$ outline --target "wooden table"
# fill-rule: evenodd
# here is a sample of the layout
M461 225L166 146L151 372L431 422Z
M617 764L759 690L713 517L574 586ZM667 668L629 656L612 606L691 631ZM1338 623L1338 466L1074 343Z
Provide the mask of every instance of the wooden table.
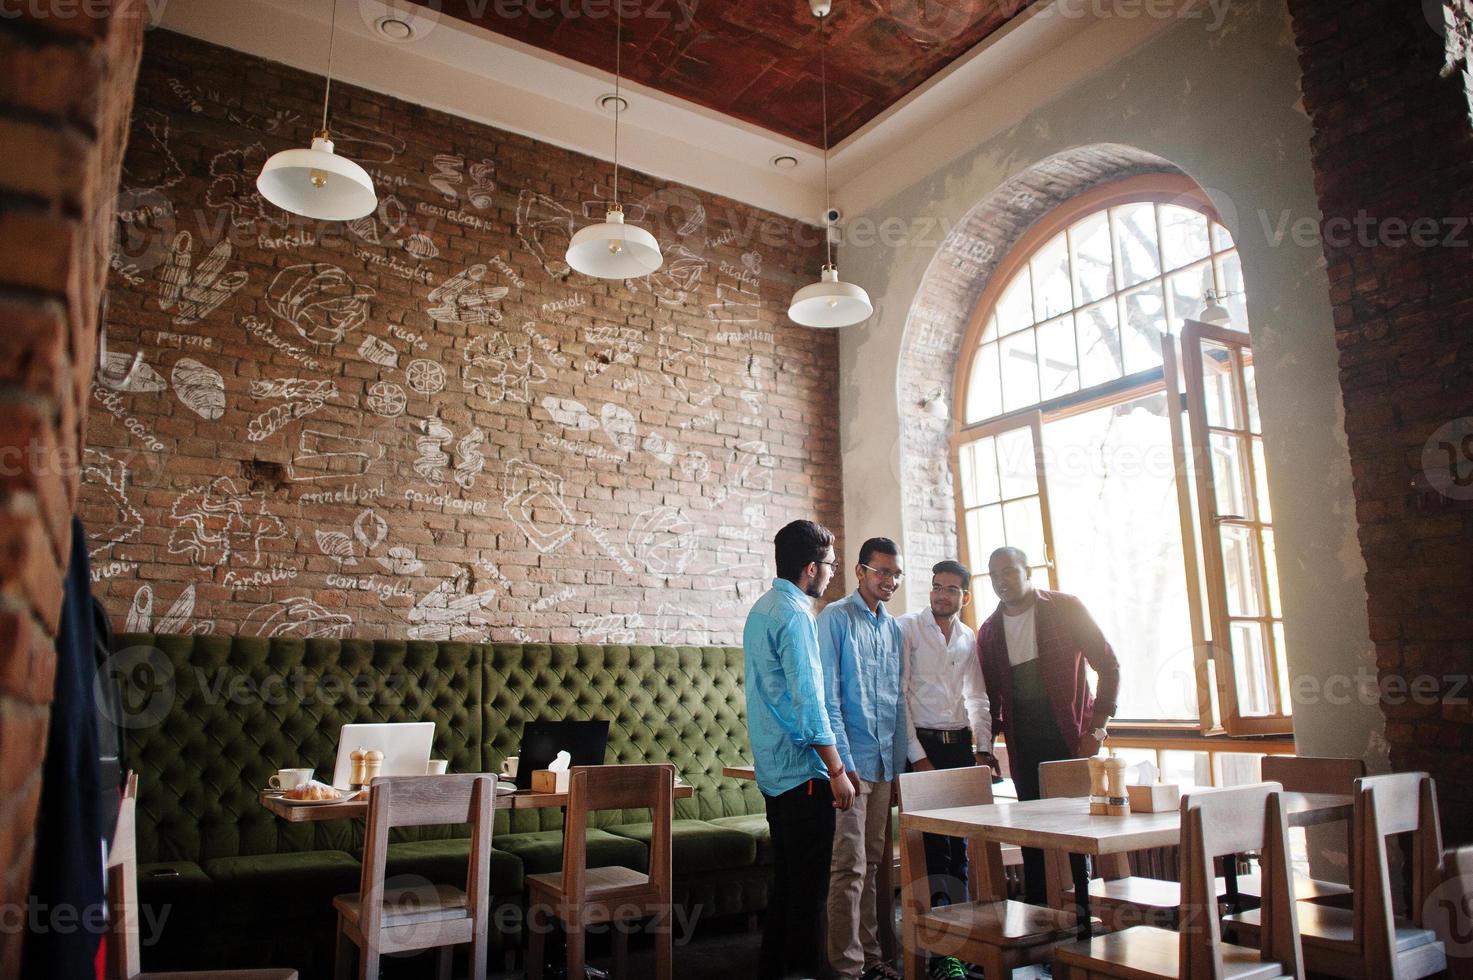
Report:
M924 832L1096 856L1178 845L1180 841L1180 814L1177 809L1155 813L1131 813L1121 816L1090 815L1088 798L1057 798L976 806L948 808L906 813L901 816L901 833ZM1283 793L1288 825L1299 827L1350 819L1352 808L1350 795ZM1085 938L1092 934L1088 881L1075 877L1076 908ZM902 847L902 881L910 881L909 848ZM1228 870L1228 899L1236 899L1236 873Z
M362 794L357 798L342 802L316 805L293 805L282 800L279 794L262 791L259 795L259 801L269 811L286 821L297 823L366 818L368 810L367 794ZM510 794L498 795L494 802L497 809L531 809L549 807L564 807L568 805L568 793L541 793L530 791L520 791ZM674 799L690 798L694 793L691 786L679 782L674 789Z

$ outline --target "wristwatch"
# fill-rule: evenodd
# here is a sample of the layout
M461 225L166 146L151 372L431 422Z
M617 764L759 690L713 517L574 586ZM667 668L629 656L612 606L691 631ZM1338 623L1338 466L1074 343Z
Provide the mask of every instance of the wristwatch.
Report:
M1108 730L1104 727L1098 727L1090 730L1089 735L1102 743L1108 738Z

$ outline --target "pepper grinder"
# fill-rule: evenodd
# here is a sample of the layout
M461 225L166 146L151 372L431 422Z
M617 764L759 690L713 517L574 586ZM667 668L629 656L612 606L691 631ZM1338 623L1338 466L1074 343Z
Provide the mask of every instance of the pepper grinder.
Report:
M1107 809L1105 760L1098 757L1092 757L1087 760L1091 784L1089 803L1089 811L1091 815L1107 815Z
M1127 794L1125 787L1125 760L1113 755L1102 761L1108 785L1107 794L1107 811L1109 815L1116 816L1128 815L1129 809Z
M370 785L380 774L384 754L380 750L371 749L365 753L364 764L364 780L365 786Z
M352 751L350 755L350 788L354 790L360 790L365 785L365 765L366 751L361 747Z

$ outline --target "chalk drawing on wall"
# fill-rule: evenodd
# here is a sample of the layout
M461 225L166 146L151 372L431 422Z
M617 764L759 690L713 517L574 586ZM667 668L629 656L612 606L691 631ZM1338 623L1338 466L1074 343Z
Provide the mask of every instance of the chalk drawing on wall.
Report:
M484 432L477 426L458 442L456 448L456 461L454 480L462 489L469 490L473 488L477 478L484 469L485 459L482 450L485 440Z
M168 542L169 553L186 557L198 571L209 571L228 564L260 565L261 551L264 542L286 538L286 525L267 508L265 492L252 492L247 485L231 477L219 477L209 483L189 489L176 498L169 516L175 525Z
M477 263L442 283L429 294L430 307L427 312L436 322L478 325L500 322L502 314L498 304L509 292L508 287L487 285L483 282L488 270L487 264Z
M585 376L591 377L601 374L609 367L615 365L632 365L637 363L638 357L646 348L643 331L630 327L625 327L609 324L597 324L589 327L584 334L584 343L589 355L583 364Z
M767 443L757 440L749 440L739 443L733 453L732 463L727 483L734 495L750 499L766 497L772 492L773 478L776 460L769 450Z
M699 450L689 450L681 457L680 468L682 474L687 480L698 483L703 483L711 476L711 468L709 459L705 453Z
M479 593L468 591L469 573L463 570L458 573L453 581L442 580L432 591L421 598L410 611L408 634L413 639L444 641L479 641L485 638L492 619L485 611L496 595L494 588Z
M374 288L356 283L340 268L328 264L308 263L287 267L276 276L267 291L267 307L279 318L291 324L303 338L314 344L328 345L337 343L364 324L369 312L369 299L375 295Z
M230 242L222 240L213 246L208 255L197 268L193 268L193 238L187 231L176 234L168 258L160 270L159 307L172 315L174 323L182 325L194 324L205 318L244 286L249 278L244 270L221 275L233 252Z
M657 575L677 575L683 573L695 555L701 536L688 519L673 507L662 505L645 510L637 515L626 537L629 552L640 560L651 573Z
M707 316L719 324L745 324L759 322L761 313L760 280L762 257L758 252L750 251L742 255L740 264L723 261L719 264L716 279L716 302L707 306Z
M565 427L579 431L590 431L600 428L600 422L590 414L584 404L576 400L546 395L539 404L547 411L554 421Z
M409 222L411 215L410 209L394 194L388 194L381 199L378 207L375 212L379 220L382 221L391 235L397 235Z
M287 465L287 479L294 481L316 481L349 478L365 475L370 465L384 456L384 447L378 440L338 435L308 428L299 433L297 453Z
M307 596L298 596L258 605L246 616L241 625L240 634L274 638L283 637L344 639L354 623L349 616L331 612Z
M662 373L692 406L707 407L721 391L721 387L712 374L709 367L710 345L700 338L680 330L661 330L658 353Z
M571 211L551 197L524 188L519 195L516 217L516 230L519 238L550 276L561 279L567 277L571 271L563 257L573 233L574 217Z
M392 418L402 415L407 407L407 395L402 387L396 383L380 380L370 386L365 397L365 403L370 410L381 417Z
M604 643L617 645L634 643L637 638L637 630L643 627L643 617L637 613L631 614L607 614L577 619L572 624L579 632L584 641L592 643Z
M399 153L405 152L407 145L403 139L357 120L353 120L340 116L335 116L332 129L335 151L361 163L392 164Z
M215 625L214 620L193 620L196 601L195 585L190 582L155 624L153 619L154 597L153 589L148 584L138 587L126 618L125 631L131 633L143 633L205 635L213 633Z
M423 571L424 565L410 549L403 546L391 546L388 550L386 556L380 556L375 559L384 570L391 574L402 576L413 575Z
M460 187L470 179L465 191L466 198L472 206L481 209L491 207L494 202L492 195L496 189L494 178L494 164L486 159L468 164L462 156L447 154L437 154L433 159L434 171L429 178L430 184L441 193L447 203L457 203L460 198Z
M613 403L607 403L600 408L600 420L605 435L614 446L624 452L629 453L638 448L639 442L636 419L626 407Z
M358 561L352 545L352 540L347 533L336 531L327 531L317 528L314 532L314 538L319 550L341 568L347 566L356 566Z
M661 644L673 646L684 645L704 646L710 643L709 615L670 603L663 603L657 608L655 629Z
M670 442L657 432L651 430L645 436L641 444L642 448L665 464L670 465L674 463L679 451L678 447Z
M122 168L123 178L133 193L160 192L171 188L184 179L184 172L170 146L170 124L167 115L155 109L145 108L135 113L132 122L129 151L125 156Z
M439 257L439 248L429 236L421 232L417 232L403 239L402 248L418 260L425 261Z
M438 393L444 389L447 378L445 368L436 361L421 358L410 361L406 369L406 379L411 388L419 394L428 396Z
M705 259L681 243L674 242L661 245L665 260L660 270L645 277L652 292L660 304L673 307L681 306L698 291L708 263Z
M369 335L358 346L357 353L367 361L384 367L393 368L397 367L398 361L398 352L388 343L377 337Z
M367 215L348 222L347 227L351 234L367 244L380 245L381 241L376 220L373 215Z
M504 484L504 508L509 518L526 536L530 544L544 555L555 551L572 537L576 523L564 497L562 477L526 461L514 459L507 462Z
M421 425L424 435L416 439L415 445L419 455L413 462L413 467L420 477L431 483L439 484L444 482L444 470L450 463L450 456L444 450L454 438L453 432L438 418L422 420Z
M388 524L371 508L365 508L355 517L350 533L314 529L314 538L321 552L342 567L357 565L360 557L366 558L386 539L389 532Z
M247 439L253 442L262 441L293 421L307 416L323 408L327 401L337 397L338 393L335 383L329 380L285 379L263 379L250 382L251 395L257 399L282 399L282 404L271 407L250 421L247 427Z
M99 382L113 390L134 393L151 393L167 390L168 382L143 360L133 361L137 354L110 350L96 375Z
M537 360L530 342L515 342L505 334L475 337L463 352L465 364L462 373L466 386L477 395L493 403L505 401L527 404L532 401L531 387L546 383L549 374Z
M217 371L192 358L180 358L172 368L171 379L176 395L185 406L207 420L218 420L224 413L226 401L224 379Z
M255 178L259 174L269 155L264 145L258 141L245 146L225 151L214 156L209 165L210 183L205 195L205 206L225 211L233 225L243 228L254 226L263 221L279 226L286 226L291 222L286 212L265 202L257 191Z
M88 447L83 452L83 481L90 486L98 488L115 512L108 526L92 531L91 538L96 544L89 549L89 556L95 559L102 553L115 546L129 541L141 534L145 523L142 515L131 503L128 492L129 472L126 464L104 451Z

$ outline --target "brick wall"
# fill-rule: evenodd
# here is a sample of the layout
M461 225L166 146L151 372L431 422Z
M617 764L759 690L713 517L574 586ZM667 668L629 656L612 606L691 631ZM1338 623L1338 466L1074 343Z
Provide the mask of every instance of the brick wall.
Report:
M111 240L110 199L117 182L144 25L142 5L104 2L59 15L44 5L23 4L0 20L0 237L0 455L0 907L11 925L27 891L55 662L54 645L70 538L69 518L78 495L77 458L95 354L97 312ZM19 966L20 934L8 927L0 932L0 976L14 976Z
M786 301L822 264L817 231L712 195L621 171L626 214L659 237L667 260L656 276L614 284L570 273L561 261L569 231L603 215L609 164L352 87L333 86L337 149L371 170L382 203L376 215L347 225L292 220L255 196L254 177L269 153L306 142L320 112L321 78L160 31L146 45L120 206L124 243L110 276L110 374L93 386L82 512L92 538L94 578L119 627L288 635L609 642L736 643L747 608L772 575L770 538L785 521L805 516L841 529L835 337L788 323Z
M1473 739L1468 678L1473 669L1473 495L1460 486L1473 471L1461 437L1473 432L1473 232L1468 228L1473 209L1473 140L1464 64L1451 64L1446 75L1440 4L1383 0L1289 0L1303 71L1304 104L1314 124L1313 153L1324 249L1331 287L1362 549L1366 560L1369 612L1394 768L1428 770L1438 779L1449 842L1473 840L1473 787L1464 770ZM1449 469L1441 443L1464 455Z

